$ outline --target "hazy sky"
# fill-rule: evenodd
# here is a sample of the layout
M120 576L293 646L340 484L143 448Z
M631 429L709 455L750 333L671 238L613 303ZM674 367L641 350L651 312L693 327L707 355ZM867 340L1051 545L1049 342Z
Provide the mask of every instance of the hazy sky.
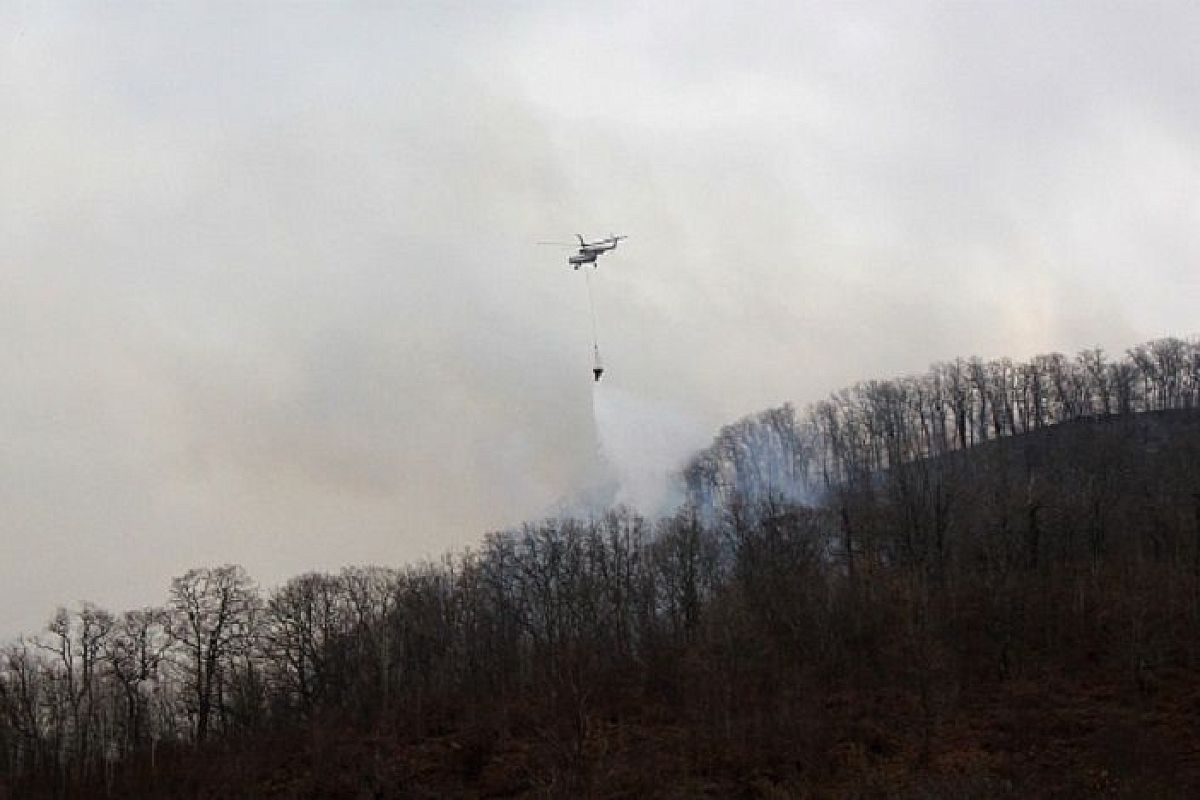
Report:
M601 448L630 500L654 501L648 482L734 417L789 399L802 405L854 380L912 372L954 355L1015 356L1200 333L1200 7L1186 3L499 3L46 3L0 2L0 639L39 627L57 604L89 599L116 609L163 601L170 578L197 564L241 562L266 586L302 571L364 562L397 564L475 542L485 530L540 516L601 478ZM585 285L560 252L534 243L575 233L631 235L593 277L607 374L593 398Z

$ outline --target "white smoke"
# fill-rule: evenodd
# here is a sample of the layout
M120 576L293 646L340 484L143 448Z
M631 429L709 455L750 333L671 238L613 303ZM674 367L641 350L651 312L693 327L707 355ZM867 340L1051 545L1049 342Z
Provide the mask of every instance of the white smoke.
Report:
M690 456L706 444L711 435L694 417L661 401L638 395L611 383L601 382L593 386L593 410L596 428L598 455L605 477L607 499L613 504L628 506L650 517L665 515L673 511L683 500L680 470Z

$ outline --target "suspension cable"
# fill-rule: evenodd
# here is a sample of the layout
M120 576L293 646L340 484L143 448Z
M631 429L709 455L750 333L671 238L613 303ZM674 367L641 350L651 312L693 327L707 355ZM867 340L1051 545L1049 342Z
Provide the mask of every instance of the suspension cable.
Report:
M591 283L591 271L584 267L585 275L585 283L586 283L593 336L593 346L598 358L598 344L597 321Z

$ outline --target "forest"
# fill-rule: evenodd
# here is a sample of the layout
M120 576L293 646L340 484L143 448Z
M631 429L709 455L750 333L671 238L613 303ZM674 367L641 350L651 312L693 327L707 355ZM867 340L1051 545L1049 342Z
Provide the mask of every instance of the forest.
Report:
M786 405L733 422L679 470L685 501L669 518L651 520L622 507L594 516L547 519L488 534L471 549L403 567L362 566L302 575L265 590L239 565L195 567L172 579L162 606L115 612L87 604L55 611L45 629L0 648L0 800L55 798L795 797L800 798L1193 797L1200 793L1200 342L1166 337L1110 358L1098 349L1019 360L971 358L936 364L924 374L856 384L802 410Z

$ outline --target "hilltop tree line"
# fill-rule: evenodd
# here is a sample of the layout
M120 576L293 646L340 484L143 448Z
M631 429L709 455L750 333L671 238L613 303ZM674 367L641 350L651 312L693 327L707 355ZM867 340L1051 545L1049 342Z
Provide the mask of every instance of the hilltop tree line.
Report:
M784 785L910 778L932 768L949 748L946 721L971 704L974 691L1008 681L1099 672L1142 695L1200 667L1200 357L1196 344L1166 339L1133 349L1126 359L1040 357L1028 363L957 361L919 378L861 384L813 407L802 420L787 406L731 425L687 469L692 501L671 518L653 522L622 508L593 519L556 519L488 535L476 549L400 569L364 567L303 575L265 592L238 566L192 569L172 581L165 606L116 614L91 606L58 610L45 631L0 650L0 797L203 797L177 780L188 754L292 731L340 726L418 741L465 729L480 732L452 757L459 790L481 780L506 781L505 791L550 796L699 794L715 785L719 795L750 774ZM529 741L519 775L489 773L505 740ZM398 796L412 777L373 770L377 796ZM1168 754L1149 764L1180 786L1195 785L1171 772ZM658 738L638 740L635 726L657 726ZM872 726L864 709L896 724Z
M1022 363L1005 358L986 361L977 357L936 364L923 375L863 382L835 393L799 414L790 404L755 414L723 428L710 447L692 458L683 470L689 501L699 509L718 510L734 498L778 496L809 500L828 490L864 483L891 467L927 457L937 457L1001 438L1034 432L1061 423L1142 412L1200 408L1200 342L1167 337L1130 348L1122 357L1108 359L1100 348L1086 349L1073 358L1057 353L1038 355Z

